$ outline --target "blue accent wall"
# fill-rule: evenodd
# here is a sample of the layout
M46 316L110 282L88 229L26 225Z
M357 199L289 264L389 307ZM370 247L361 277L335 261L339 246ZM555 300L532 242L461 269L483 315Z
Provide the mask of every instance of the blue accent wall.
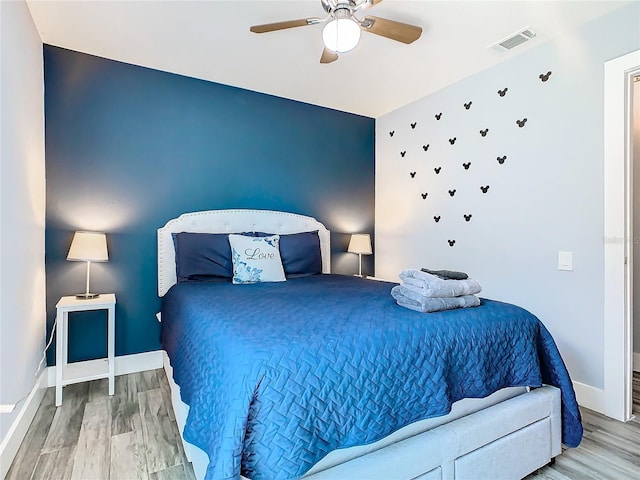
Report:
M116 355L124 355L160 349L159 326L155 316L160 304L157 294L156 230L172 218L189 211L231 208L283 210L313 216L332 230L332 266L334 273L357 273L357 255L345 253L350 232L373 232L374 210L375 123L373 119L219 84L145 68L44 45L46 148L46 262L48 331L52 329L58 297L84 291L85 263L65 261L74 230L106 231L108 240L109 263L92 264L91 291L116 292ZM105 316L100 312L74 314L70 322L69 361L79 361L106 355ZM363 257L363 271L373 274L373 256ZM49 364L54 364L54 347L49 348Z

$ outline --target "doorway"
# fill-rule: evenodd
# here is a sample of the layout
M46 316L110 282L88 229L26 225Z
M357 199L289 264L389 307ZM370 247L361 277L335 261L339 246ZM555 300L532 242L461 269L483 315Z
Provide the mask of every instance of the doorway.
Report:
M631 140L633 78L640 75L640 50L631 53L605 63L604 124L605 158L604 167L605 207L604 230L604 383L603 414L622 421L628 421L632 416L633 304L633 156Z
M633 284L632 335L632 370L640 373L640 73L631 79L632 83L631 92L631 126L630 130L631 162L633 169L633 186L632 190L633 202L632 226L633 238L632 244L633 252L633 277L636 281Z

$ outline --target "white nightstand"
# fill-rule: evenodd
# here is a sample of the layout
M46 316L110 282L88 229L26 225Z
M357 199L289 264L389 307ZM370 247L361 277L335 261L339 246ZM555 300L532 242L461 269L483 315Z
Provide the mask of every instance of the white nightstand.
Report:
M57 333L56 338L56 406L60 406L62 402L62 390L63 386L75 383L104 378L108 378L109 386L109 395L114 395L114 387L115 331L115 307L116 301L115 294L102 294L96 299L78 299L74 296L68 296L62 297L56 306ZM92 310L107 310L107 358L89 361L68 364L68 312L90 311Z

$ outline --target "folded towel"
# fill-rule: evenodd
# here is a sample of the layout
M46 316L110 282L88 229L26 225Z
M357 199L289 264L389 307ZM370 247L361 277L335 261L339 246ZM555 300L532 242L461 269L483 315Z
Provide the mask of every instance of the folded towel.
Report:
M410 269L401 271L399 276L404 286L424 296L436 298L449 297L456 297L466 295L471 295L479 293L482 289L479 283L475 280L471 278L463 280L445 280L428 273L413 269Z
M437 298L431 297L427 297L403 284L401 284L392 288L391 295L397 300L396 296L398 295L414 301L422 303L429 299L433 299L438 300ZM445 297L448 298L456 298L454 297Z
M464 280L469 278L467 273L455 271L445 270L432 270L425 268L421 268L421 271L434 275L442 279L449 280Z
M459 308L465 308L480 306L480 299L474 295L469 295L447 298L439 298L425 297L406 290L401 284L392 288L391 294L399 305L423 313L428 313Z

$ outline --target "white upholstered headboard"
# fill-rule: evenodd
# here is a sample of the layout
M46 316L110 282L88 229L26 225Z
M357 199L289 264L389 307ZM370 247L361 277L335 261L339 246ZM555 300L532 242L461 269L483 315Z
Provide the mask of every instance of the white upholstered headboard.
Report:
M161 298L176 282L175 250L171 233L187 232L200 233L219 233L262 232L280 234L287 234L318 230L320 241L323 273L330 273L330 233L323 224L311 217L286 212L263 210L248 210L237 209L233 210L215 210L186 213L167 222L165 226L157 230L158 240L158 293Z

